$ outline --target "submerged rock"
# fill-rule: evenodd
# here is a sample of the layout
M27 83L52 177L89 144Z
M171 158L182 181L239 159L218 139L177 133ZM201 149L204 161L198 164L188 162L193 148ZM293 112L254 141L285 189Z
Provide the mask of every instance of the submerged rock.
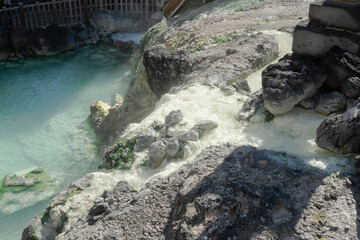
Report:
M276 63L271 65L264 70L262 74L262 82L264 103L266 108L274 115L277 116L287 113L297 104L301 101L313 95L317 90L325 82L327 74L325 70L320 67L315 63L308 60L297 57L293 55L287 55Z
M207 131L211 130L217 127L218 125L217 123L211 120L203 120L195 124L194 128L197 129Z
M199 133L197 131L193 130L189 130L189 131L184 132L177 136L175 137L182 142L195 141L199 140Z
M357 105L357 107L353 107L349 109L344 113L327 119L323 121L317 129L316 134L316 142L319 147L333 152L345 154L350 153L360 153L360 105Z

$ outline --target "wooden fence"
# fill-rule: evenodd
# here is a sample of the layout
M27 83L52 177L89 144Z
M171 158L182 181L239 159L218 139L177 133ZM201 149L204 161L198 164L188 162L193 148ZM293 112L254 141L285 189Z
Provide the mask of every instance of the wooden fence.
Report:
M17 6L0 9L0 26L4 26L8 29L12 27L21 25L29 29L33 29L51 24L56 24L60 26L77 24L87 22L96 11L113 11L119 13L121 17L134 16L141 17L144 21L148 21L152 14L160 11L166 0L57 0L59 1L53 0L50 2L46 2L24 5L20 2Z

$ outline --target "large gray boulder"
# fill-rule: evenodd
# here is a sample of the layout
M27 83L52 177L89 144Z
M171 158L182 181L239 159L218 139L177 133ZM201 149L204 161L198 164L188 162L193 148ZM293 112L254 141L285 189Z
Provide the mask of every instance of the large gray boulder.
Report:
M169 127L181 122L183 118L183 115L181 111L179 110L175 110L177 111L171 111L165 118L165 126L168 127Z
M357 107L350 108L344 113L327 119L322 122L318 128L316 132L316 142L319 147L330 151L343 154L352 153L360 153L360 105L357 105Z
M151 144L156 141L156 137L157 135L156 131L151 128L149 128L140 133L136 138L136 143L134 149L136 151L142 151L142 150L147 148L150 147Z
M177 51L162 47L154 47L145 52L143 59L143 63L145 67L148 82L151 89L155 94L159 97L166 93L173 87L179 86L184 83L184 79L185 75L190 73L192 69L192 62L189 57L189 54L184 51Z
M293 55L287 55L277 63L270 65L263 71L262 76L263 98L266 109L276 116L284 114L288 112L297 104L301 101L313 95L317 90L325 81L327 76L326 71L317 65L316 63L309 60L297 57Z
M330 51L326 53L321 62L321 65L327 70L328 74L326 81L326 85L331 88L336 89L340 87L342 82L347 79L356 76L360 76L360 58L354 54L344 50L337 46L334 46Z

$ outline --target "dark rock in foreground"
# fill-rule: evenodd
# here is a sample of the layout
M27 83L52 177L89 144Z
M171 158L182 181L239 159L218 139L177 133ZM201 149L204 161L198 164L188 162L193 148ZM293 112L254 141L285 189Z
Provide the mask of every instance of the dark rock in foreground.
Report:
M303 100L313 95L317 90L325 82L327 74L326 74L325 70L318 66L314 62L291 55L287 55L277 63L270 65L263 71L262 76L263 97L265 106L273 115L278 116L290 111L294 106Z
M319 147L333 152L346 154L347 153L360 153L360 105L357 105L357 107L353 107L349 109L343 114L324 120L318 128L316 134L316 142Z
M69 230L61 239L223 239L358 239L356 220L357 222L356 202L359 198L358 178L349 179L334 175L327 176L317 171L302 166L299 159L285 153L262 150L247 146L237 148L230 145L208 148L195 160L165 178L155 180L147 184L141 191L137 192L122 181L113 191L106 191L97 200L87 217Z
M354 77L360 75L360 58L354 54L344 50L337 46L334 46L323 58L321 64L326 70L328 72L328 76L326 80L326 85L330 87L335 89L340 87L343 81L349 78Z

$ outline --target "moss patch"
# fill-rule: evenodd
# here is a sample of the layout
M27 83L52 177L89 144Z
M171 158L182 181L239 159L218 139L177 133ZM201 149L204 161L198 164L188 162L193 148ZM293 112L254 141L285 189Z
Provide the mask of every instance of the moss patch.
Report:
M127 170L131 169L132 165L135 161L134 151L134 147L136 142L136 137L134 137L129 139L123 138L116 143L112 148L111 152L104 158L104 164L101 165L100 168L111 169L118 169Z

